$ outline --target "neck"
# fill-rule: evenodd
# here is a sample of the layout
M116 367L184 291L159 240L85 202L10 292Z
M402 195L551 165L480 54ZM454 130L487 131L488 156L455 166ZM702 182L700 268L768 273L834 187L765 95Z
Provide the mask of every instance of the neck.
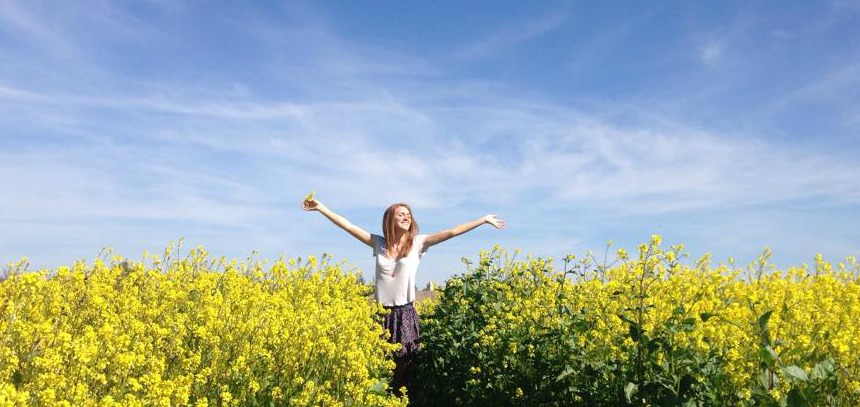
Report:
M403 231L396 231L393 237L393 244L399 244L405 241L407 236L407 234Z
M391 242L388 242L388 253L389 257L394 258L399 258L400 251L405 246L407 239L407 234L401 231L396 233L393 237Z

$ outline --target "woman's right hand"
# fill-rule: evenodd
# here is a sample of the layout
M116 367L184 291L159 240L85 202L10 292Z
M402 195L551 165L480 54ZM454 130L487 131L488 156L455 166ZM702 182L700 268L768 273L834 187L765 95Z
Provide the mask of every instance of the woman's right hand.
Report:
M301 203L302 208L306 211L315 211L319 212L339 227L363 243L368 246L373 247L372 236L370 233L359 227L354 225L345 218L332 211L321 202L314 198L314 194L312 193L305 198Z
M323 206L321 202L314 198L310 198L312 199L307 199L301 202L302 208L306 211L317 211L319 210L321 206Z

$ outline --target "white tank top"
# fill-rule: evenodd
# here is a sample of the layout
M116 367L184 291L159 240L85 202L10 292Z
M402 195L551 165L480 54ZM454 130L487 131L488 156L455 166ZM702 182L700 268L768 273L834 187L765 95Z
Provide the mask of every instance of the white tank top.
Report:
M377 235L371 235L373 246L373 255L375 259L375 297L378 302L386 306L396 306L403 305L415 301L415 293L416 275L419 263L425 252L423 248L426 235L418 235L413 238L413 245L407 256L397 260L393 260L387 256L387 247L384 237Z

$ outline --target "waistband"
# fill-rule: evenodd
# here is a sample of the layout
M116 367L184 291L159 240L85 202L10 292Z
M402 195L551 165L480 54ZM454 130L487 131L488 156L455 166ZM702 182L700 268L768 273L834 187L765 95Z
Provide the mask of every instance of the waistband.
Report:
M413 302L411 302L401 305L387 306L389 305L383 305L384 308L387 309L393 310L406 308L413 307Z

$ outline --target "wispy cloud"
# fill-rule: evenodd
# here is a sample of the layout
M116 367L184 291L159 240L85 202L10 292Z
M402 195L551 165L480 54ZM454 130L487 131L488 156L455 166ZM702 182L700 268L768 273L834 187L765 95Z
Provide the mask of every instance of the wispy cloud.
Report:
M5 23L6 31L10 34L16 34L22 37L32 36L42 40L46 39L50 42L59 42L60 37L55 34L44 20L39 18L29 8L31 4L24 2L11 1L0 4L0 19Z
M625 128L570 108L549 104L521 104L519 95L472 95L481 105L464 106L466 122L450 123L447 109L415 105L408 99L372 99L350 104L304 104L287 101L269 101L247 98L220 103L204 100L132 99L53 96L6 87L4 92L20 102L58 100L78 106L84 116L104 114L105 108L119 114L172 115L175 124L165 127L159 119L133 132L143 138L134 144L163 143L169 147L155 150L169 157L166 163L143 157L131 167L150 175L161 166L189 161L178 158L203 146L204 151L194 164L202 168L208 158L219 151L246 156L236 164L246 166L245 160L273 163L284 174L296 179L313 178L317 170L329 175L319 188L344 192L354 206L377 206L381 196L390 201L403 194L429 207L457 204L447 198L446 189L455 184L464 196L483 196L485 201L515 200L534 191L546 191L563 202L617 202L623 211L640 212L684 210L737 203L754 204L792 200L824 195L853 200L859 192L844 187L859 176L857 166L793 151L783 146L700 130L660 126ZM514 148L524 152L516 158L483 147L502 130L526 136ZM107 167L120 161L103 160L105 167L99 168L91 162L82 165L80 180L115 174ZM172 213L193 213L199 200L164 194L170 204L189 207ZM81 156L42 169L59 175ZM212 182L179 175L177 193L183 186ZM106 190L119 191L137 186L117 180ZM422 90L422 100L435 93L435 83ZM439 132L453 128L467 138L452 137ZM398 136L397 127L408 137L404 144L391 141ZM188 167L178 166L174 174L191 174ZM159 213L124 204L141 213ZM239 185L241 176L228 180L228 184ZM447 106L447 100L439 99L436 106ZM98 212L97 202L88 210ZM410 132L424 137L409 137ZM41 156L45 151L30 151Z
M565 14L553 12L534 19L516 23L505 27L497 27L485 37L477 40L454 52L451 58L455 60L472 60L483 59L498 53L512 48L554 31L568 22L568 18Z
M860 104L860 100L857 96L860 89L860 60L856 60L851 64L840 66L795 87L769 105L767 111L776 112L811 104L826 103L849 104L856 105Z

